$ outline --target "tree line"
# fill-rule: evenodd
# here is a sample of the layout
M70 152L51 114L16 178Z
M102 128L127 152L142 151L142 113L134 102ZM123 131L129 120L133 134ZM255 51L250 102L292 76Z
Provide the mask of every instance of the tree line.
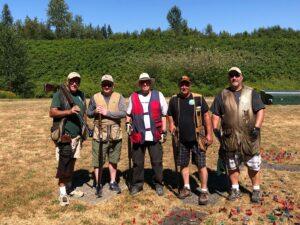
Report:
M226 82L223 78L226 68L234 64L239 65L252 75L249 80L255 87L255 82L261 82L257 87L282 88L294 88L300 84L300 65L299 61L300 43L300 31L294 30L290 28L284 29L278 26L257 29L250 33L245 31L233 35L225 31L214 33L212 25L208 24L204 30L191 29L188 25L188 21L182 17L181 10L176 6L172 7L167 14L166 18L169 24L169 29L165 30L148 28L140 31L119 33L114 33L109 25L93 27L91 24L85 25L81 16L77 15L73 16L64 0L49 0L47 14L48 18L46 22L40 22L37 18L31 19L27 16L24 21L19 20L14 21L7 3L3 7L0 20L0 98L17 96L22 97L44 97L41 82L62 82L62 78L69 72L75 70L84 75L85 79L83 86L84 91L91 94L98 89L97 81L101 74L112 73L120 83L119 90L126 95L133 85L132 75L145 71L157 78L157 86L168 95L172 95L177 86L177 77L183 74L188 74L195 80L194 87L203 94L214 95ZM281 85L276 86L279 80Z
M19 19L14 21L8 5L4 4L2 11L1 23L5 26L9 26L14 28L20 37L27 39L51 40L56 39L113 39L136 38L142 37L150 38L169 35L174 36L191 35L203 37L245 37L251 36L256 37L279 37L277 36L291 37L300 36L300 32L291 28L284 29L279 26L274 26L266 28L260 28L250 32L244 31L246 32L237 33L233 35L226 31L214 32L212 24L207 24L205 28L201 31L195 28L193 29L188 26L188 21L182 17L182 13L179 7L173 6L169 11L166 16L170 28L164 31L159 28L155 29L147 28L140 31L126 32L120 32L114 33L110 25L108 24L94 26L91 24L85 24L82 15L73 15L73 14L64 0L50 0L47 9L47 21L45 22L39 21L37 17L31 19L28 15L23 21Z

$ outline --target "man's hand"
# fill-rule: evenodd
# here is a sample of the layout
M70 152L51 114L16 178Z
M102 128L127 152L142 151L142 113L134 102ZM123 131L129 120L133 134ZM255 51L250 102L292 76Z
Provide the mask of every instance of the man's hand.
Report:
M167 131L163 131L161 135L160 141L161 143L165 143L167 139Z
M213 129L214 134L219 141L220 143L221 141L221 133L219 129Z
M252 139L255 139L253 140L257 139L260 133L260 128L256 127L254 127L250 134Z
M77 114L81 111L80 110L79 106L75 105L69 110L69 113L70 115Z
M132 127L130 122L126 122L125 124L126 128L126 131L129 136L130 136L132 131Z
M212 135L206 135L206 139L207 139L206 145L209 146L213 143L213 140Z
M174 124L170 124L169 126L169 130L172 135L174 135L176 130L176 126L175 128Z
M108 111L107 110L107 109L102 106L97 106L97 108L95 110L96 113L101 114L105 116L106 116Z

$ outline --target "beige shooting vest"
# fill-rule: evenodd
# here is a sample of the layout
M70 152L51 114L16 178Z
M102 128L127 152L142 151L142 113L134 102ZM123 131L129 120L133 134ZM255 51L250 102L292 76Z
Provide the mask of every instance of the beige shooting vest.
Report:
M221 124L222 130L222 141L227 152L239 151L246 156L253 156L259 152L260 142L260 136L256 139L251 138L250 133L253 129L255 125L256 117L253 112L252 105L252 93L253 89L249 87L245 86L242 89L239 104L237 104L234 95L230 90L224 89L221 94L225 109Z
M122 139L121 123L121 119L113 119L102 116L101 119L102 134L101 136L103 141L114 141ZM101 92L98 93L93 96L96 104L96 108L97 106L101 106L103 107L109 111L114 112L119 111L119 102L121 95L114 91L110 97L108 104L106 102ZM93 139L95 140L99 140L99 116L95 116L94 123L94 132Z

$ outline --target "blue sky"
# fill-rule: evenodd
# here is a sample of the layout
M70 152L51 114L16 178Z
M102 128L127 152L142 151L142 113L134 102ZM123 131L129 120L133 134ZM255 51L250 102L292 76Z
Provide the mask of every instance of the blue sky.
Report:
M232 33L247 31L251 31L256 28L277 25L285 28L290 27L294 29L300 30L300 0L208 0L119 0L66 0L70 10L74 15L77 14L82 16L86 24L89 23L96 25L110 24L114 32L120 32L140 30L144 28L156 28L161 27L163 30L168 28L168 23L166 19L167 13L172 6L177 5L182 11L182 17L187 19L189 27L201 30L209 23L213 25L214 31L218 32L222 30L228 31ZM20 19L24 20L26 15L32 18L36 16L39 20L46 21L46 13L48 0L0 0L1 11L4 4L8 4L15 20Z

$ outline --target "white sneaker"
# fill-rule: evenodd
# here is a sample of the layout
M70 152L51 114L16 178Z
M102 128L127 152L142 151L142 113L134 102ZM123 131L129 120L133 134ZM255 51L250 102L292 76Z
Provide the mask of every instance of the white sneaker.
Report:
M80 198L84 196L84 192L83 192L79 190L74 189L73 191L69 193L69 195L76 198Z
M66 195L60 195L59 198L60 206L65 206L69 205L69 197Z

